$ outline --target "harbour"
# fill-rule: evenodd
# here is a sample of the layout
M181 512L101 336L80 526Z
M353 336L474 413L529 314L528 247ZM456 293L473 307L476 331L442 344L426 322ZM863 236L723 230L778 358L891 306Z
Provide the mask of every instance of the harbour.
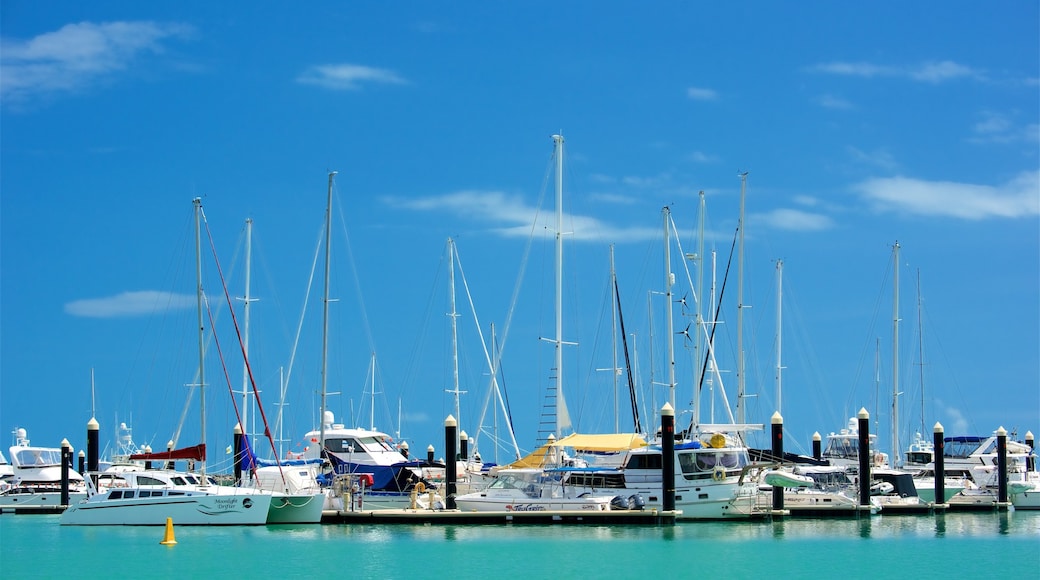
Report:
M0 568L6 577L60 577L72 569L91 570L111 569L113 555L118 552L121 571L148 570L155 577L173 577L190 570L192 574L263 574L266 578L284 575L343 574L364 578L446 577L469 578L516 575L596 575L615 578L644 578L649 574L746 576L783 569L792 579L833 573L838 565L849 578L887 576L898 570L923 578L946 578L1000 570L1001 577L1032 577L1040 564L1040 514L1023 512L953 513L922 516L833 519L787 518L779 521L682 523L672 526L432 525L390 525L361 523L333 525L238 527L186 527L176 529L177 545L161 546L162 529L153 527L119 527L87 528L59 526L55 515L0 517Z

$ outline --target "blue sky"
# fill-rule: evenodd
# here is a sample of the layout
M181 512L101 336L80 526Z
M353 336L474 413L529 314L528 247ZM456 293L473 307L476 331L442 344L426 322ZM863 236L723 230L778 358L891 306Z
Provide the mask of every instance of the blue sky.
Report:
M446 246L454 238L474 310L456 273L462 429L473 435L489 388L476 325L501 343L504 382L521 448L533 447L553 365L553 314L553 133L564 134L564 341L564 386L572 421L585 432L614 430L615 417L612 346L608 267L612 245L644 421L668 398L665 381L662 207L670 206L684 252L696 251L699 191L706 192L704 280L723 278L739 215L740 172L747 171L743 335L748 421L766 423L776 409L777 259L782 259L782 405L790 448L808 451L811 433L838 430L861 406L871 411L884 448L890 450L894 354L898 354L900 432L904 434L942 422L949 433L985 433L1003 426L1021 436L1040 427L1040 71L1037 3L883 2L861 7L834 2L713 4L662 2L636 8L627 3L312 3L291 10L264 3L40 3L10 0L2 6L0 262L0 425L26 428L36 444L81 443L91 408L91 368L95 377L94 410L108 439L118 419L132 424L137 441L161 448L177 429L197 364L191 199L201 197L206 219L205 282L231 384L241 390L242 366L208 236L233 297L243 296L245 219L253 219L249 350L268 418L277 414L279 376L288 377L283 433L294 448L316 419L321 362L321 237L328 171L337 170L333 216L329 372L329 406L345 422L367 426L373 397L376 427L407 439L414 450L443 449L443 420L454 409ZM224 448L235 420L220 356L207 351L207 437L212 451ZM736 263L723 296L715 349L729 401L736 400ZM676 335L677 401L685 418L692 395L692 350ZM898 349L893 349L893 249L900 248ZM193 444L198 430L197 398L188 409L180 443ZM495 416L489 412L481 445L487 460ZM675 333L687 327L689 310L674 305ZM621 428L633 424L622 385ZM680 283L675 298L693 297Z

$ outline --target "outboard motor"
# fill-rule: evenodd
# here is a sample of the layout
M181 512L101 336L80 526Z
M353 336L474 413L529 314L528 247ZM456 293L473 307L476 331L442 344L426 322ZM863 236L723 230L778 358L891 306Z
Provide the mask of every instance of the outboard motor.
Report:
M613 498L610 503L611 510L627 510L631 509L629 502L629 500L620 495Z
M645 501L640 494L634 494L628 498L630 509L635 510L642 510L645 506Z

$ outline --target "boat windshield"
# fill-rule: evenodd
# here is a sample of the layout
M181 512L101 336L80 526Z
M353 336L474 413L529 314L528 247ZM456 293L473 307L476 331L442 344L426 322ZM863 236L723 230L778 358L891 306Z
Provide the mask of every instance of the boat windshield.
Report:
M22 466L38 466L61 465L61 453L60 449L43 448L27 448L18 450L13 457L17 465Z
M678 453L679 464L685 479L701 479L711 477L717 466L727 471L741 469L750 463L746 451L738 450L715 451L710 449L702 449Z

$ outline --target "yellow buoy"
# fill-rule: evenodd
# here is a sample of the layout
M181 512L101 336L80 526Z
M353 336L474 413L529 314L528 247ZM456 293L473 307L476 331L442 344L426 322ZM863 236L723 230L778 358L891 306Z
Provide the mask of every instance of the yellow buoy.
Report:
M167 517L165 527L165 531L163 540L159 543L162 545L173 545L177 544L174 533L173 522L171 517Z

